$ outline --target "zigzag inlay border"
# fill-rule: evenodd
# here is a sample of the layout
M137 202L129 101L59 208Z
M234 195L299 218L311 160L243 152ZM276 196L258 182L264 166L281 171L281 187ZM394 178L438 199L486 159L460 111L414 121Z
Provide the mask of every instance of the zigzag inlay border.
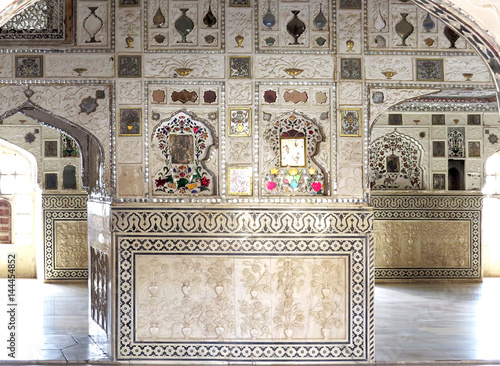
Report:
M218 234L355 234L371 233L373 229L373 213L370 209L358 210L274 210L270 209L248 210L221 209L211 210L178 209L112 209L112 232L119 232L135 233L181 233Z
M87 209L87 205L88 195L47 195L43 194L42 197L42 208L45 209Z
M365 235L356 237L346 236L308 236L297 239L276 240L274 236L266 236L256 240L246 237L201 239L195 236L131 237L116 235L116 241L117 299L116 304L117 320L116 335L117 339L116 348L117 360L208 361L296 361L321 361L325 362L366 361L373 360L374 351L373 314L372 308L367 311L367 306L373 306L373 293L366 287L374 284L365 278L371 262L367 252L369 238ZM260 341L236 342L160 342L135 342L133 338L133 322L135 309L133 288L134 272L134 253L152 253L165 255L181 253L212 253L223 252L229 255L238 255L244 253L256 253L269 256L298 254L305 255L322 255L349 254L351 266L350 287L350 342L303 342L277 343ZM259 247L258 242L265 242L265 246Z
M375 207L374 212L374 220L451 220L468 221L470 225L470 268L375 268L375 279L405 279L409 278L436 279L481 279L481 237L482 195L449 196L445 195L429 196L421 195L372 195L372 203Z

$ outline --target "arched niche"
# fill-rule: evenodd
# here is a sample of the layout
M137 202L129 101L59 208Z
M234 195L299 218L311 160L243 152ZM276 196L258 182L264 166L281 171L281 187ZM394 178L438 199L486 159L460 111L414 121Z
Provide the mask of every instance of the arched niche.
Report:
M319 144L326 140L320 125L312 118L300 112L294 110L282 114L267 124L264 133L264 139L272 152L271 159L265 162L262 174L264 178L262 192L268 195L274 194L281 195L325 195L329 190L326 170L314 159L319 150Z
M96 137L85 129L69 121L46 110L32 102L29 98L31 96L30 89L26 89L25 93L28 98L28 100L18 107L6 112L0 117L0 121L17 113L21 113L30 118L43 125L54 128L73 138L80 148L82 163L82 185L93 197L108 197L109 195L106 189L104 181L104 150Z
M217 176L205 166L205 162L208 158L211 147L217 145L217 140L214 129L208 122L198 118L195 114L182 110L158 124L154 129L151 137L154 151L158 159L154 162L153 189L154 195L160 196L169 195L217 195Z
M424 189L423 169L421 162L423 151L422 145L414 139L397 131L393 131L374 140L370 146L370 187L373 189Z

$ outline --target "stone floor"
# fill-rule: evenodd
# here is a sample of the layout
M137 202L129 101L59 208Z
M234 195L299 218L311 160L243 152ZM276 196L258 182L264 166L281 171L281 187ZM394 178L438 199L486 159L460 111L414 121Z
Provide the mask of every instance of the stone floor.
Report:
M500 365L500 278L487 278L482 284L462 283L402 283L376 284L376 363L382 365L405 364L446 366L451 365ZM88 335L88 309L87 286L85 282L57 284L44 284L35 280L17 280L18 305L17 318L18 331L17 340L17 356L15 360L8 358L6 352L6 325L0 324L0 365L14 364L19 365L35 364L40 365L68 364L81 365L111 365L107 357ZM0 280L1 293L6 294L6 280ZM5 310L1 309L1 320L5 319Z

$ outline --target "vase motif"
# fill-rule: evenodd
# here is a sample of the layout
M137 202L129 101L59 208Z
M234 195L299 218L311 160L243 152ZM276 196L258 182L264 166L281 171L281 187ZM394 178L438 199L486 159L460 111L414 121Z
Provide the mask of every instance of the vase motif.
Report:
M422 26L426 32L430 32L435 26L435 22L432 19L430 15L431 14L427 12L427 15L422 24Z
M275 25L276 21L276 19L274 15L271 10L270 1L270 0L268 2L268 8L266 13L263 18L263 23L266 27L271 28Z
M383 19L382 14L380 8L379 11L375 20L374 25L375 29L380 32L381 31L385 28L386 24L386 21Z
M299 45L298 38L305 32L306 28L306 27L305 23L298 18L298 14L301 12L297 10L292 10L293 17L288 23L286 28L288 33L294 38L294 45Z
M210 28L216 24L217 22L217 20L211 10L211 5L209 5L208 11L206 15L205 15L203 19L203 23L208 27Z
M457 47L455 46L456 42L459 38L459 36L454 30L447 26L444 29L444 34L450 43L450 49L451 47L453 49Z
M406 20L408 13L400 13L402 20L400 20L400 22L396 24L395 29L396 32L398 36L402 39L402 44L401 42L400 46L408 46L406 43L407 38L413 33L414 29L413 25Z
M323 30L327 22L327 20L322 11L322 5L320 2L320 8L319 12L313 20L313 23L316 28L320 30Z
M194 23L186 14L189 9L187 8L181 8L182 15L176 20L174 25L176 30L178 31L182 38L178 43L191 43L186 40L187 35L193 31L194 27Z
M86 43L100 43L101 41L96 40L96 36L101 30L103 28L104 22L95 12L99 7L88 7L90 13L84 20L82 25L85 31L89 34L90 38Z
M160 28L165 24L165 18L162 12L160 7L158 7L158 9L153 17L153 24Z
M243 47L242 44L244 40L244 38L241 33L238 33L236 37L235 38L236 43L237 41L237 46L234 47L241 48Z

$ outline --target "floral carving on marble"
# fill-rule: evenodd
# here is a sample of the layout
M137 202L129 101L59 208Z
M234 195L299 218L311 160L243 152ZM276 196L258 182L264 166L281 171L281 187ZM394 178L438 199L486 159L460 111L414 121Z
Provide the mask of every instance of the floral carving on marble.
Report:
M448 127L448 138L447 136L448 143L448 158L466 158L465 145L465 127Z
M160 153L164 160L163 166L154 175L154 191L156 195L174 195L197 194L211 195L216 192L215 175L204 166L204 162L207 158L211 146L216 143L216 137L209 123L201 121L195 116L182 111L175 114L169 119L160 123L154 130L152 138L155 144L154 148Z
M351 104L361 104L362 92L362 83L347 83L341 82L343 83L339 83L339 95L340 103Z
M273 154L271 160L265 162L263 194L272 194L305 195L314 194L325 194L327 181L325 170L314 158L318 151L318 144L325 140L322 128L318 123L309 117L297 111L282 114L266 125L263 136ZM297 154L297 161L293 161Z
M414 139L397 131L393 131L373 141L370 147L370 187L373 189L422 189L423 185L422 179L423 169L421 165L421 161L423 153L423 147Z
M297 79L310 79L333 78L334 61L331 57L320 55L312 55L307 57L291 55L285 58L280 56L268 55L255 55L256 67L256 78L289 79L294 78L283 70L288 69L299 69L303 70L300 74L295 77Z
M144 74L148 77L158 77L162 78L167 77L178 77L177 69L181 68L193 70L184 78L210 78L217 79L224 78L224 55L213 55L205 54L193 56L191 55L176 55L176 57L161 57L156 54L147 54L143 56L144 58Z
M63 222L59 221L55 223L55 254L55 269L70 268L87 268L88 264L87 233L87 222Z
M93 57L82 57L78 55L65 54L61 55L53 54L46 54L46 59L45 68L47 77L114 77L114 58L107 55L96 55Z
M227 80L226 87L227 91L226 96L227 103L230 105L235 105L242 104L247 105L252 103L252 97L253 99L252 90L252 83L239 80Z

